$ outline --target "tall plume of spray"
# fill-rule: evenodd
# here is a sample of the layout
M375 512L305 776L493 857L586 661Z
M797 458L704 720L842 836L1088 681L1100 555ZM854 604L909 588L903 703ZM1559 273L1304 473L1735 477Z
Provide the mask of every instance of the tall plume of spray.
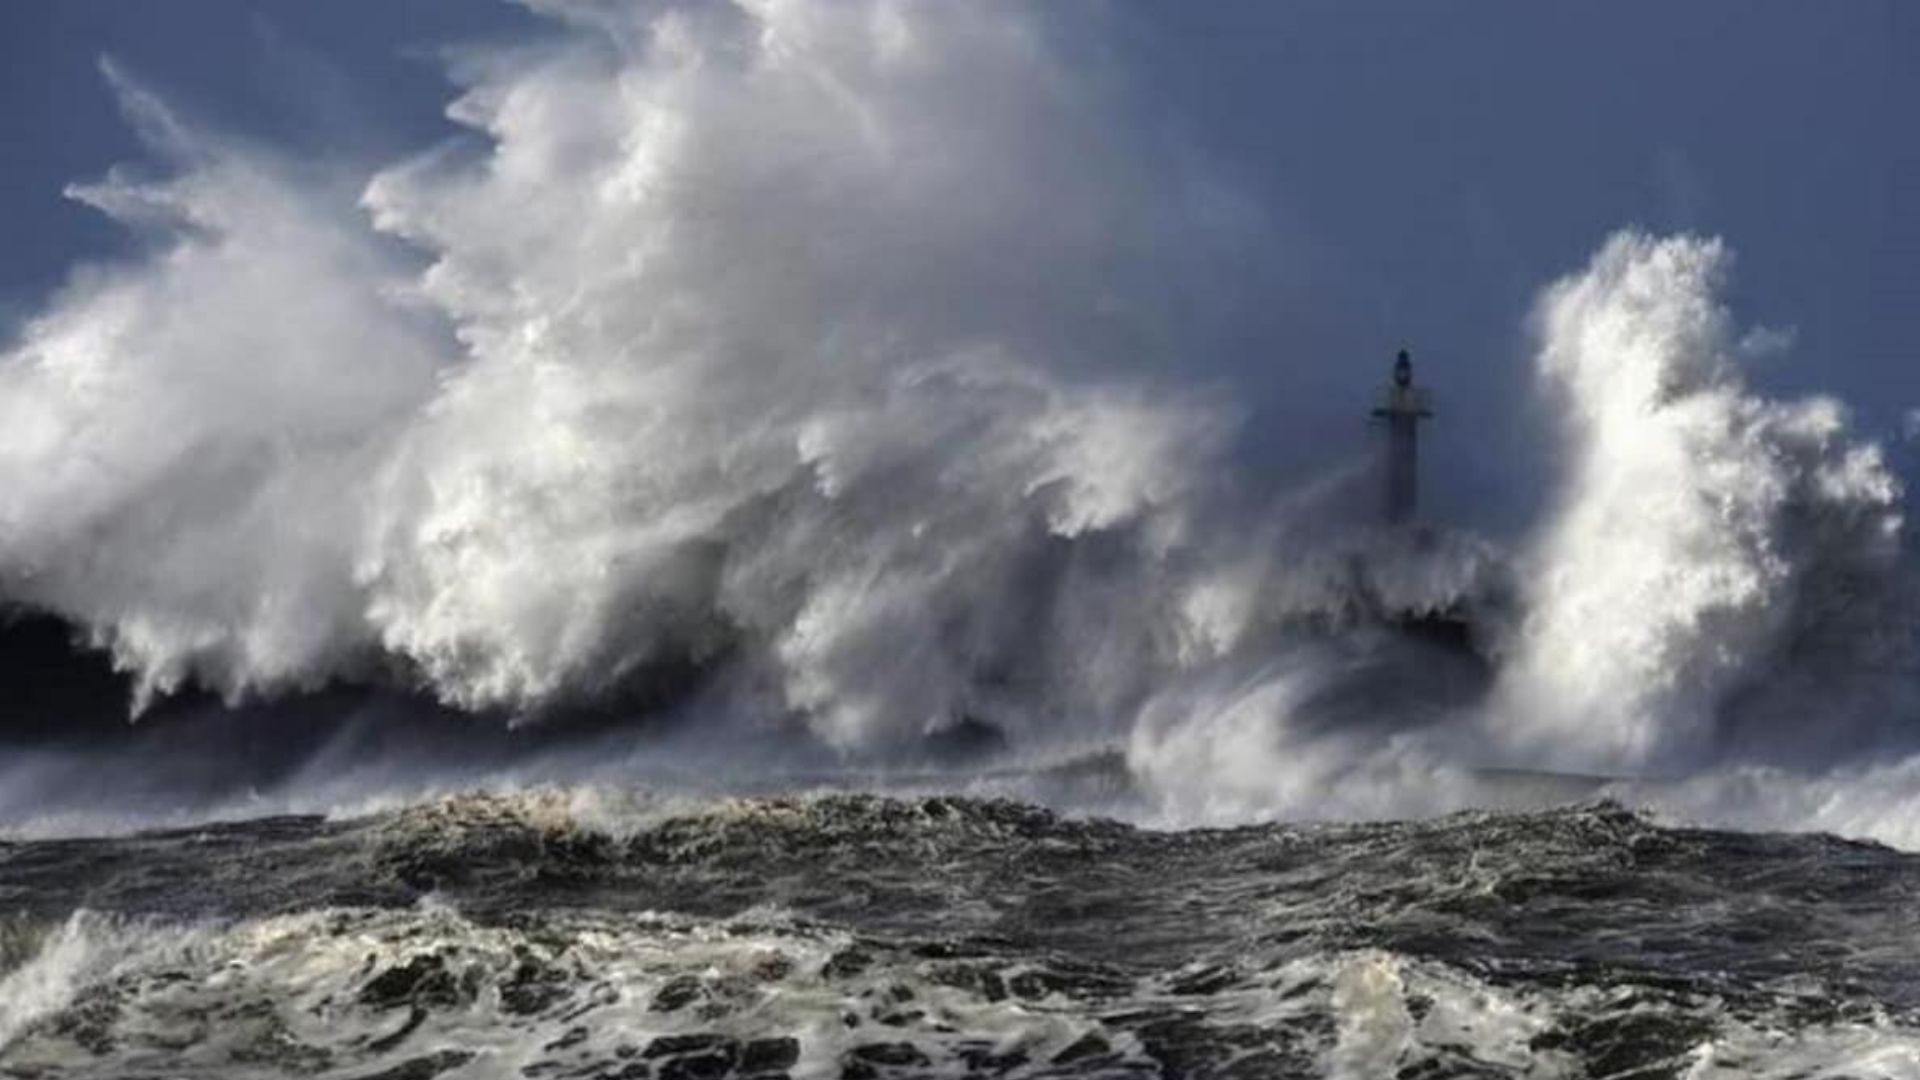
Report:
M1853 738L1847 727L1875 717L1897 721L1910 707L1913 595L1901 548L1901 493L1877 446L1851 435L1842 405L1828 397L1775 403L1751 391L1740 372L1742 356L1768 335L1739 336L1719 298L1730 257L1720 242L1681 237L1661 241L1631 231L1612 238L1585 270L1548 288L1536 309L1539 376L1562 427L1567 459L1559 504L1523 559L1528 605L1490 722L1498 737L1524 760L1580 769L1679 772L1719 757L1798 751L1767 718L1819 719L1829 748ZM1723 745L1740 727L1758 737L1740 748Z

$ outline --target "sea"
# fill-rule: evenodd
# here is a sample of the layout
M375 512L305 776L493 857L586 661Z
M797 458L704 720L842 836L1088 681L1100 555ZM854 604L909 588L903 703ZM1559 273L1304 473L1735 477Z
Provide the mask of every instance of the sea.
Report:
M1531 812L1467 812L1421 821L1158 830L1003 799L840 793L691 800L557 789L444 797L362 816L280 816L120 835L4 842L0 856L0 1074L9 1077L429 1078L1390 1077L1786 1078L1911 1076L1920 1065L1920 859L1868 841L1672 826L1608 800Z

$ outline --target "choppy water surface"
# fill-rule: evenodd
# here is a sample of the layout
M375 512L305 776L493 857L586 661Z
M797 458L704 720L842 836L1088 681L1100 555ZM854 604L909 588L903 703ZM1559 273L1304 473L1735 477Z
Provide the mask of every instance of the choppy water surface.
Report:
M118 838L46 840L0 845L0 1076L572 1077L1269 1076L1521 1077L1906 1076L1920 1069L1920 857L1831 838L1665 828L1613 804L1524 815L1465 814L1432 822L1157 832L1004 802L842 795L593 809L558 793L457 798L350 821L280 818Z

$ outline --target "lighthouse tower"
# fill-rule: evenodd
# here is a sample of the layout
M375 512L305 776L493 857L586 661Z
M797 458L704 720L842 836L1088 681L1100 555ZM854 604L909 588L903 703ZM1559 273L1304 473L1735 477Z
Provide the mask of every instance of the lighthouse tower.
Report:
M1418 460L1417 437L1419 422L1433 415L1424 389L1414 385L1410 353L1403 348L1398 354L1382 404L1372 410L1372 416L1386 424L1389 435L1385 468L1385 511L1389 524L1399 525L1414 519L1418 504Z

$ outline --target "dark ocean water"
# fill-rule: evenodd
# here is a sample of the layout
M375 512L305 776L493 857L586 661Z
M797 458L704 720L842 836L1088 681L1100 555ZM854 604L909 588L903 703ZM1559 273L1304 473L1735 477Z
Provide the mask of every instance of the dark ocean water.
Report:
M1766 835L1664 827L1613 803L1528 814L1471 813L1427 822L1155 832L1004 801L840 795L686 803L557 792L452 798L351 820L285 817L119 837L0 844L0 1075L12 1077L846 1077L1578 1077L1911 1076L1920 1066L1920 857L1818 835Z

